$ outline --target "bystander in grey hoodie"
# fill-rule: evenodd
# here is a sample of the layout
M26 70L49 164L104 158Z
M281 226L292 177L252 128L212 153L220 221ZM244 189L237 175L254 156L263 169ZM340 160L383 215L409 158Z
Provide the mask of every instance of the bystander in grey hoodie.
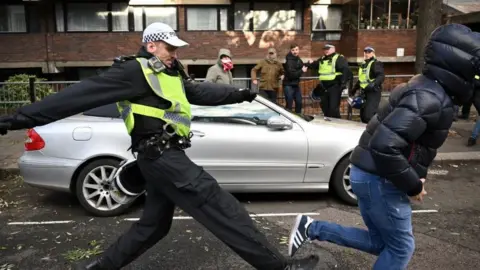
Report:
M233 85L233 77L231 71L233 67L232 61L226 63L222 62L222 57L227 55L230 59L232 58L230 50L222 48L220 49L218 54L217 63L209 68L206 77L206 81L222 84L228 84Z

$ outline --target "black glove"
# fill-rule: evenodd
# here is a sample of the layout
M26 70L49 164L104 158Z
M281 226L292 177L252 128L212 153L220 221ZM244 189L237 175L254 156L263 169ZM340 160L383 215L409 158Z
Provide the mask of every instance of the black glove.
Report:
M377 92L378 90L375 84L374 83L370 83L365 87L365 91L370 92Z
M240 89L243 95L243 100L245 101L252 102L256 97L257 95L258 94L247 88L243 89Z
M322 96L324 94L326 90L320 82L313 90L314 95L318 97Z
M11 117L9 116L3 116L1 117L0 118L0 135L6 135L8 131L8 130L11 126L11 121L10 123Z

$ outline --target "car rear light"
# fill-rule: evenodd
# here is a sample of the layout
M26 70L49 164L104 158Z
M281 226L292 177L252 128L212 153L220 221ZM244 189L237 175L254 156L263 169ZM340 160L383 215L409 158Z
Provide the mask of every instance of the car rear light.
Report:
M28 139L25 142L25 151L34 151L43 149L45 145L45 142L39 134L33 129L28 129L27 132Z

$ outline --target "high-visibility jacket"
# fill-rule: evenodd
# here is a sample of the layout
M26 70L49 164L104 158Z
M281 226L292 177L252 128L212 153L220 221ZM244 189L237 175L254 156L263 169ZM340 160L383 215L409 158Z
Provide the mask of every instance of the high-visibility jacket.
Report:
M117 107L126 126L129 135L135 126L134 119L134 114L137 114L160 119L173 126L177 135L182 136L188 136L190 132L191 118L191 107L185 94L185 90L181 76L172 76L168 75L163 72L156 72L149 66L147 58L135 58L140 64L144 75L153 92L160 97L171 102L171 107L165 110L141 104L133 103L126 101L117 102Z
M319 75L319 80L322 81L331 81L335 79L337 75L341 75L343 73L341 72L336 72L335 66L337 60L340 55L339 54L335 54L332 58L331 62L329 61L322 61L320 62L318 71Z
M370 71L372 64L377 60L373 59L366 65L367 66L362 68L362 66L366 66L364 65L361 66L360 65L358 75L359 73L359 84L361 89L365 89L366 86L371 83L374 82L374 79L371 79L370 76Z

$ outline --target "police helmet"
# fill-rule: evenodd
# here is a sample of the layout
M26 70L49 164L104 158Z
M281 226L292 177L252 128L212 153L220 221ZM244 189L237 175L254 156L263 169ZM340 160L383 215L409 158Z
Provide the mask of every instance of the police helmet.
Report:
M347 101L350 106L355 109L361 109L365 102L365 99L363 97L359 96L353 98L351 97L349 97Z
M127 160L121 163L115 174L113 182L114 191L113 189L112 194L112 199L118 203L123 204L127 204L131 202L141 195L145 192L145 186L146 182L137 164L137 160L133 159L134 160Z

